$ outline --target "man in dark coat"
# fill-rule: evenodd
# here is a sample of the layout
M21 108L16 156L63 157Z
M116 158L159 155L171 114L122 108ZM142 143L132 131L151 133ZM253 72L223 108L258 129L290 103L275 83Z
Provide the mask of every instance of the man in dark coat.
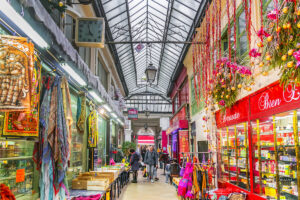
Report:
M144 161L148 168L147 171L149 174L148 179L151 180L152 184L154 182L153 177L154 179L154 170L155 170L154 168L158 169L158 156L156 151L155 151L153 146L151 146L149 151L146 152L148 153L146 153Z
M139 166L140 156L137 152L136 153L134 149L130 149L131 156L130 161L131 169L133 172L133 179L132 183L137 183L137 171L139 170Z

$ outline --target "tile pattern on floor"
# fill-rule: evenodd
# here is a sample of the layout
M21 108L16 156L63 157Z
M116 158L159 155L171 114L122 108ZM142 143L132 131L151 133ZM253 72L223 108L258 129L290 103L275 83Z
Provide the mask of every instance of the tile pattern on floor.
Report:
M169 184L165 183L165 177L163 174L162 176L163 170L158 169L158 173L159 181L155 181L154 183L149 182L146 178L142 177L142 173L140 170L138 177L138 182L137 184L133 183L130 182L128 186L122 191L122 196L121 194L120 200L177 200L177 193L175 187ZM131 175L131 179L132 181L132 177Z

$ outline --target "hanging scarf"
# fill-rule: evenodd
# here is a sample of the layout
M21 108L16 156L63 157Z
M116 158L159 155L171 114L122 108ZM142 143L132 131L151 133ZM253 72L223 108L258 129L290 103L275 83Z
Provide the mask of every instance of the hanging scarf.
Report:
M89 134L88 141L89 147L94 148L97 146L98 136L98 116L96 110L92 110L88 118L88 128Z
M86 97L85 93L81 93L80 95L79 93L78 101L77 106L78 104L77 115L77 127L78 131L82 134L84 134L84 131L86 119Z

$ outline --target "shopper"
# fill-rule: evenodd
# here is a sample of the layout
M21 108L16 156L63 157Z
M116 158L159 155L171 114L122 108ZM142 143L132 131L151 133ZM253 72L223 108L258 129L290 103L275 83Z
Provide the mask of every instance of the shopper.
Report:
M133 173L133 179L132 183L137 183L137 171L139 170L139 166L140 156L138 153L136 153L134 149L130 149L131 157L130 161L131 169Z
M154 182L153 177L154 179L154 168L157 168L158 166L158 156L156 151L155 151L153 146L151 146L149 151L146 153L145 158L145 163L147 164L148 180L151 180L152 184Z
M165 167L166 181L167 184L170 178L171 170L171 168L170 161L168 161L164 164L166 164Z

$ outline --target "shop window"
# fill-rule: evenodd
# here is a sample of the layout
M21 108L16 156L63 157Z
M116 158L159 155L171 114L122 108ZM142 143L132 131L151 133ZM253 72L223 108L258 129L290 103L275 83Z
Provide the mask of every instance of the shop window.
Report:
M0 35L8 35L8 34L2 25L0 25Z
M218 130L220 153L219 159L221 160L220 170L221 172L221 179L225 180L242 188L248 190L250 189L250 183L249 178L250 176L248 164L249 162L248 149L247 122L243 123L232 126Z
M103 118L100 115L98 118L98 142L96 150L95 148L94 159L94 169L99 168L104 165L105 165L105 161L106 157L105 158L106 152L106 143L107 121Z
M67 176L69 184L70 186L72 179L73 179L79 175L79 173L84 171L83 166L83 155L84 157L83 150L83 137L84 135L78 132L77 129L76 125L77 119L76 121L77 109L77 103L78 99L77 95L74 95L74 93L71 93L71 108L73 121L72 126L72 132L70 158L70 167L69 167Z
M191 115L194 115L204 108L205 105L204 104L203 94L201 92L200 94L200 98L199 105L198 105L195 92L194 77L195 76L191 77L190 81L191 87ZM196 86L197 90L197 95L199 95L199 90L198 77L199 76L195 75ZM202 82L200 79L200 84L202 84Z
M177 93L175 97L174 96L173 105L173 113L177 112L179 108L179 96Z
M74 45L75 35L75 25L76 21L75 20L71 15L67 14L66 13L65 22L65 28L64 26L65 35L70 42Z
M79 53L81 57L89 67L90 69L91 65L91 48L81 47L79 47Z
M98 58L98 63L96 73L97 77L98 75L102 84L106 90L107 92L108 88L108 73L104 67L102 61L101 62L100 58Z

